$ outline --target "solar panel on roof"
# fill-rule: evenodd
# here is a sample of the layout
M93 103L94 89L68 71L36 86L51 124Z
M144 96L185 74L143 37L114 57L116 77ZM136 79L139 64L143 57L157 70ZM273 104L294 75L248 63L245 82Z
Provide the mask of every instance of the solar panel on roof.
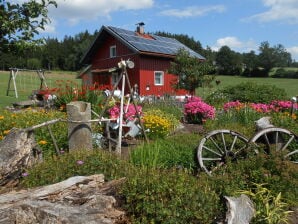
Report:
M195 52L178 41L176 39L158 36L156 35L150 35L155 39L151 39L145 38L136 34L135 32L118 28L113 27L109 27L109 29L110 29L116 33L124 40L139 51L143 51L150 52L168 54L175 55L178 51L179 49L184 48L188 51L189 51L190 55L202 59L204 59L201 55Z

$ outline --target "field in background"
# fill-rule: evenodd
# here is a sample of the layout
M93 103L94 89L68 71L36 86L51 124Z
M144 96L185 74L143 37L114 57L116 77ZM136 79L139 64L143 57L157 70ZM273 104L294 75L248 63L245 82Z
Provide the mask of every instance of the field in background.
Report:
M11 105L12 103L27 100L30 95L31 95L33 90L38 90L40 86L40 81L36 72L20 71L17 76L16 83L19 97L15 99L15 95L14 91L10 91L8 97L6 94L10 72L8 71L0 71L0 108ZM203 98L213 91L223 88L227 86L235 85L244 82L254 82L258 84L267 84L274 85L285 90L289 98L289 99L294 96L298 96L298 79L288 79L266 78L250 78L234 76L217 76L215 80L220 80L220 85L213 83L211 88L207 87L197 89L197 94ZM56 80L72 80L79 83L82 81L80 79L76 79L77 73L73 72L54 71L56 72L46 73L45 72L46 82L49 88L54 88ZM13 90L13 86L11 82L11 90Z
M236 76L218 76L217 75L216 80L220 80L220 84L218 86L214 83L212 83L212 87L198 88L196 92L196 94L202 97L202 98L206 97L209 93L213 92L216 90L223 88L227 86L231 86L236 85L243 82L252 82L263 85L274 85L279 88L285 89L286 92L290 100L293 96L298 96L298 79L275 78L252 78Z
M8 83L10 75L10 71L0 71L0 108L11 105L12 103L27 100L32 93L33 90L39 90L41 82L36 72L23 71L19 71L16 78L16 83L18 98L15 97L15 93L13 83L11 80L9 95L7 96ZM44 76L45 76L46 83L49 88L54 88L57 80L72 80L81 83L81 79L76 79L77 73L71 72L56 71L52 72L45 72Z

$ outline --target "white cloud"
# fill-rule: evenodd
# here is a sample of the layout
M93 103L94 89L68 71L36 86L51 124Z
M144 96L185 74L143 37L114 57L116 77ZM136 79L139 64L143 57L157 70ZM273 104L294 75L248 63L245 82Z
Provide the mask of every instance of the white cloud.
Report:
M246 19L249 20L255 20L261 22L282 21L286 22L290 24L294 24L298 23L298 1L296 0L263 0L263 5L267 7L270 8L266 11L262 13L256 14Z
M220 38L217 40L215 45L211 47L213 50L217 51L223 46L227 46L233 50L239 52L248 52L252 50L256 51L257 50L257 46L253 40L244 41L240 41L237 37L229 36L228 37Z
M44 30L40 29L39 30L40 33L55 33L56 31L56 24L57 24L55 20L53 19L51 19L51 23L46 24L44 28Z
M292 59L295 59L295 61L298 61L298 46L295 46L287 48L287 50L290 54L291 52Z
M181 18L192 17L203 16L209 13L214 12L220 13L225 11L226 10L225 6L221 5L212 5L210 6L203 6L201 7L197 6L189 7L182 9L171 9L165 10L160 13L161 15L170 16Z
M71 24L76 24L83 20L93 20L99 17L105 17L110 18L110 13L121 10L134 10L148 8L152 7L154 3L154 0L124 0L126 1L120 0L56 0L59 8L54 8L50 10L51 17L58 18L62 18L67 21Z

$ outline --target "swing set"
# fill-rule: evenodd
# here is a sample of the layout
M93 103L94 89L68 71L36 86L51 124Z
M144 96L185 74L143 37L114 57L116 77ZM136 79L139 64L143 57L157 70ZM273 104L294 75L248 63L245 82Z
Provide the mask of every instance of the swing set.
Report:
M18 94L17 83L16 81L18 76L22 76L21 77L25 75L23 74L21 75L21 71L34 72L36 72L37 76L35 76L39 78L40 84L39 88L40 90L44 88L43 87L47 88L48 87L46 83L45 74L44 76L45 71L43 70L34 70L24 69L14 68L10 68L10 75L8 83L7 91L6 92L6 96L9 96L9 92L12 91L14 91L15 98L18 98L19 96ZM23 79L23 83L19 83L19 88L23 84L23 89L26 89L25 84L26 83ZM32 75L30 79L32 83L33 81ZM23 78L24 80L25 77L23 77ZM19 79L20 81L21 82L21 79Z

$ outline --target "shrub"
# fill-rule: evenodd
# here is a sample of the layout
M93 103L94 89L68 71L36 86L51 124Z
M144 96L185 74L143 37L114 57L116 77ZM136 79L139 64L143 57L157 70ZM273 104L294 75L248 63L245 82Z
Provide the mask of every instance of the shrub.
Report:
M283 68L278 68L280 69L277 69L271 77L276 78L296 78L297 80L298 76L298 71L294 70L287 70Z
M133 176L129 176L121 188L120 192L124 200L123 206L131 218L133 223L186 223L212 223L217 216L222 212L222 208L220 205L220 199L215 192L211 190L208 186L195 177L191 176L188 172L179 170L144 169L139 169Z
M256 83L252 82L247 82L245 83L241 83L237 85L233 86L229 86L215 92L211 95L220 95L222 94L228 98L228 101L237 101L244 102L265 103L269 103L274 100L283 100L287 98L286 93L284 89L281 89L273 85L260 85ZM207 96L207 102L212 102L212 97Z
M289 207L292 206L297 206L297 200L295 200L298 196L297 185L298 187L297 165L291 162L285 160L278 154L273 153L269 155L261 153L255 155L253 148L247 148L247 155L246 159L230 162L213 172L212 178L205 178L205 175L200 176L201 181L208 181L211 188L217 192L220 196L231 195L235 195L235 192L239 190L247 190L254 189L256 184L266 183L266 188L270 190L273 195L282 194Z

